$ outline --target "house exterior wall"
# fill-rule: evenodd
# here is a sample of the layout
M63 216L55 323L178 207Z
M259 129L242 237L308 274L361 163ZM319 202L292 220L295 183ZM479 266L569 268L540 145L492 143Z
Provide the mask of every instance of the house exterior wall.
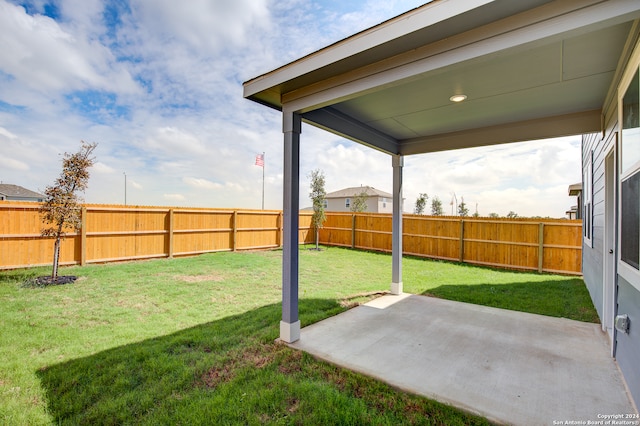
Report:
M594 179L592 205L583 209L586 211L593 208L593 223L587 217L583 218L583 276L592 300L601 319L603 318L603 262L602 264L604 233L604 179ZM589 164L593 155L593 176L600 172L604 178L604 173L596 164L603 164L603 144L600 133L596 134L583 135L582 148L583 179L587 180L590 168ZM583 188L590 190L589 186L586 181ZM588 231L589 226L591 230L591 236ZM585 200L589 197L585 193Z
M616 358L620 368L623 373L626 382L637 406L640 406L640 368L638 361L640 354L640 292L622 277L618 276L618 312L628 314L631 319L632 324L629 330L629 334L618 332L616 335Z
M367 208L366 212L373 213L392 213L392 198L376 197L371 196L367 198ZM343 198L336 198L326 199L327 203L325 210L339 212L350 212L350 207L346 207L346 197ZM352 204L355 197L349 197Z
M621 262L620 258L621 218L620 214L621 162L621 143L622 127L619 121L618 90L627 74L640 66L640 44L639 31L637 28L630 45L634 49L623 53L622 69L618 70L618 77L612 84L611 91L613 95L603 109L603 133L584 135L582 145L583 183L582 203L583 213L583 275L587 287L601 320L606 313L605 295L607 275L611 274L615 287L615 296L609 308L612 315L628 314L631 324L628 334L614 329L608 330L613 336L614 353L636 406L640 406L640 365L637 361L640 351L640 275L633 275L634 284L620 275ZM615 196L608 199L613 200L614 206L609 206L609 210L614 212L614 235L607 244L605 214L607 210L606 199L606 158L612 151L616 157L614 171ZM609 256L615 256L612 262L614 270L608 274L606 264ZM608 252L613 241L613 253Z
M26 197L6 196L0 195L0 200L13 201L18 201L37 202L41 202L45 200L42 198Z

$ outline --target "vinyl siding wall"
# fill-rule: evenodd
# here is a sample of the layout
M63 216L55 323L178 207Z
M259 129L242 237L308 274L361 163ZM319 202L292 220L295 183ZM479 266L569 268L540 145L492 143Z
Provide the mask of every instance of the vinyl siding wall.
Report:
M604 214L604 143L601 139L601 133L583 135L582 148L583 177L587 176L591 159L593 157L593 192L592 205L593 213L591 243L583 239L583 272L584 280L600 318L602 318L603 286L603 268ZM588 221L585 216L582 226L588 226ZM586 193L583 199L587 199Z
M616 335L616 358L625 378L627 384L637 406L640 406L640 365L639 361L640 357L640 292L623 278L618 276L618 312L628 314L631 321L631 326L628 334L618 332Z
M603 314L603 269L605 246L605 159L609 151L616 143L616 136L619 131L617 95L617 91L622 73L628 67L632 49L625 51L617 77L612 84L612 95L603 109L603 132L582 136L583 189L585 184L584 177L592 158L593 169L592 224L593 228L591 242L583 241L583 274L585 282L594 304L601 318ZM640 365L638 361L640 354L640 292L618 274L616 280L616 291L615 314L628 314L631 321L630 334L615 332L615 355L636 406L640 406ZM634 41L630 45L640 49L638 27L635 27ZM619 170L615 174L617 182L616 186L619 186ZM615 225L619 229L619 220ZM583 193L583 199L588 196ZM617 215L618 210L617 205L615 209ZM584 219L583 225L588 222Z

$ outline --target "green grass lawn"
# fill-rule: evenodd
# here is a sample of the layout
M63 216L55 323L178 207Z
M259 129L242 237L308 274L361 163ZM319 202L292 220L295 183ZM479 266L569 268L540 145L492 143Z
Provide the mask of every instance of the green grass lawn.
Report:
M45 268L0 272L0 424L22 425L55 424L390 424L488 424L485 420L429 400L401 392L374 380L333 366L274 342L277 336L280 311L281 251L240 253L219 253L188 258L63 268L61 274L81 277L73 284L43 288L26 288L22 284L30 278L49 273ZM598 321L582 280L576 278L502 271L406 257L403 263L405 291L480 304L587 321ZM303 326L344 311L355 302L365 300L368 293L389 290L391 276L390 255L330 248L320 252L300 250L300 315Z

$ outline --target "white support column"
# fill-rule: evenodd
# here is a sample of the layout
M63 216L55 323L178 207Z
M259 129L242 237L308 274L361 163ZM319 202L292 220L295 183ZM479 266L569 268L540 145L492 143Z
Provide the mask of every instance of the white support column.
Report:
M298 310L299 232L299 155L301 124L301 117L296 113L283 110L284 156L283 232L282 289L282 320L280 324L280 339L288 343L296 342L300 337L300 322L298 316Z
M392 155L393 177L393 205L392 228L392 273L391 294L397 295L402 294L403 290L402 273L402 261L403 243L402 232L403 234L402 223L403 219L402 214L403 195L402 186L404 159L403 155Z

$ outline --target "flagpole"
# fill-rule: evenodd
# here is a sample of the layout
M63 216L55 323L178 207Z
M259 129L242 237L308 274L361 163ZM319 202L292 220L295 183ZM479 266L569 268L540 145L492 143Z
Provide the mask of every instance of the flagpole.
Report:
M264 201L265 183L265 174L264 170L265 168L264 159L265 153L264 151L262 155L263 159L263 166L262 164L263 172L262 193L262 210L264 210Z

